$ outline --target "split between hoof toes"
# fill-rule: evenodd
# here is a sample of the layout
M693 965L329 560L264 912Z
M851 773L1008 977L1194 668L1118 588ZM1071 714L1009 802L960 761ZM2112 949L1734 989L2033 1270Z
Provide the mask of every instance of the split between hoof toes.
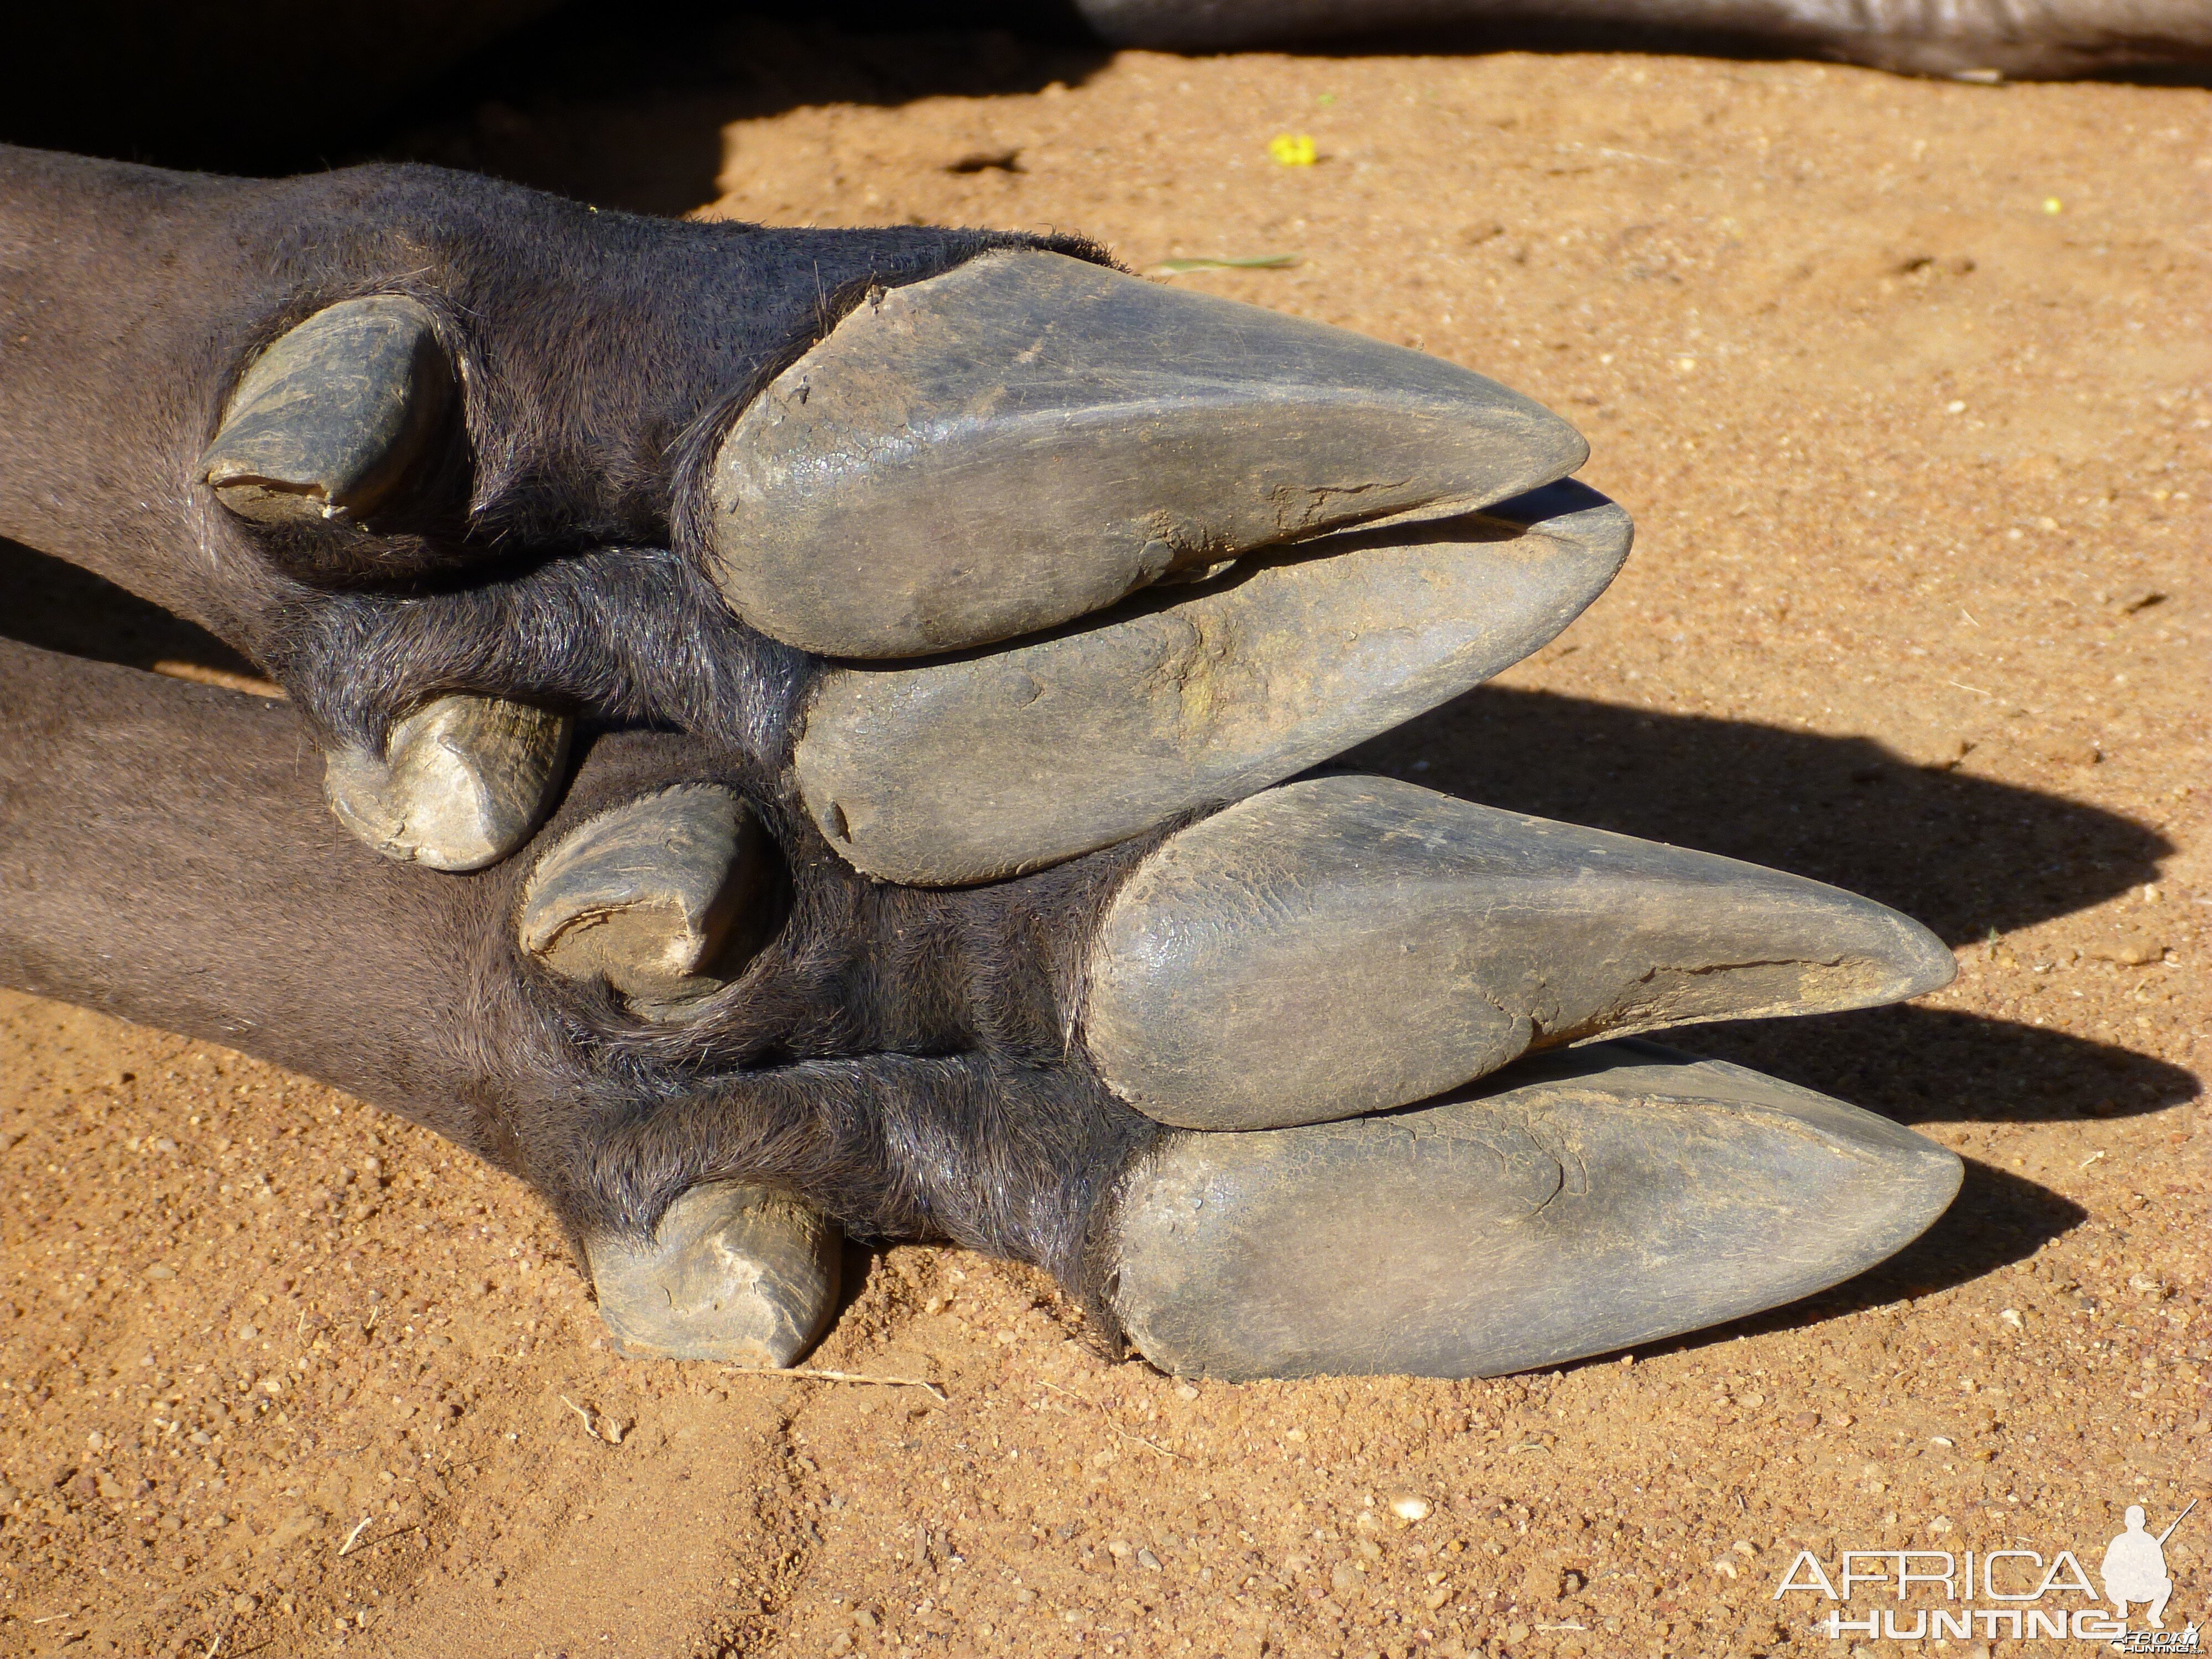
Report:
M763 633L832 658L902 658L988 645L1071 621L1164 577L1355 524L1464 514L1566 476L1587 458L1587 444L1567 423L1525 397L1445 361L1331 326L1146 282L1060 254L1021 250L986 254L936 277L872 295L747 406L720 447L712 484L714 571L732 607Z
M1632 532L1626 514L1603 496L1570 481L1449 522L1343 532L1194 586L1150 594L1042 639L909 666L841 665L824 675L807 711L793 765L808 811L831 845L858 868L884 879L921 884L972 883L1017 874L1114 842L1190 809L1262 789L1443 702L1522 658L1559 633L1604 589L1627 556Z
M1109 1299L1139 1351L1164 1370L1236 1379L1333 1374L1492 1375L1543 1367L1677 1334L1790 1302L1859 1273L1908 1244L1944 1211L1963 1176L1957 1157L1886 1119L1755 1073L1632 1039L1535 1060L1455 1098L1382 1116L1279 1130L1177 1136L1135 1171L1121 1193Z
M1183 1127L1250 1129L1356 1115L1425 1099L1546 1047L1697 1021L1840 1011L1902 1000L1948 984L1956 969L1949 951L1923 927L1888 908L1830 886L1729 859L1486 807L1389 779L1344 776L1295 782L1251 797L1167 839L1123 883L1093 936L1081 1037L1109 1088L1151 1117Z
M692 1188L671 1205L647 1240L605 1234L586 1241L586 1252L604 1322L625 1354L782 1367L796 1364L826 1332L835 1312L839 1285L842 1237L836 1227L806 1203L785 1194L738 1182L711 1182Z
M388 858L453 872L483 868L520 848L550 811L565 766L573 726L568 716L501 698L453 695L434 699L392 725L383 751L337 748L325 756L325 798L337 817L358 838Z

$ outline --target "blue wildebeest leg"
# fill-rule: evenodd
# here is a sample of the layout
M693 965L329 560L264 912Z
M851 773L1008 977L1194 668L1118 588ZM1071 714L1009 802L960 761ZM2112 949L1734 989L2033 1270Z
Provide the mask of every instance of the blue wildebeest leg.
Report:
M330 832L298 712L282 704L0 642L0 981L223 1042L325 1079L430 1127L531 1184L568 1228L616 1334L634 1351L787 1364L818 1334L835 1301L836 1237L945 1239L1050 1269L1091 1313L1097 1335L1176 1370L1232 1376L1358 1371L1465 1375L1550 1364L1771 1306L1841 1279L1902 1246L1949 1201L1958 1161L1882 1119L1753 1073L1626 1040L1560 1049L1575 1038L1692 1018L1858 1006L1940 983L1949 958L1909 921L1848 894L1726 860L1481 809L1395 782L1342 777L1294 784L1025 877L952 890L874 882L836 854L774 778L742 754L672 733L595 734L552 817L510 858L480 872L432 877Z

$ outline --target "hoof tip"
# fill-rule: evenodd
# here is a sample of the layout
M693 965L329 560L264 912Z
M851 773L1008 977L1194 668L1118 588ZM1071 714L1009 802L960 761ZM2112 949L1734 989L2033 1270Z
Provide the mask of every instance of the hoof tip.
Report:
M1237 1380L1314 1375L1486 1376L1547 1367L1688 1332L1789 1303L1863 1271L1905 1246L1936 1220L1958 1191L1963 1166L1954 1154L1876 1115L1759 1074L1630 1039L1530 1060L1473 1090L1387 1115L1272 1131L1187 1134L1169 1141L1123 1191L1113 1304L1139 1351L1163 1370Z

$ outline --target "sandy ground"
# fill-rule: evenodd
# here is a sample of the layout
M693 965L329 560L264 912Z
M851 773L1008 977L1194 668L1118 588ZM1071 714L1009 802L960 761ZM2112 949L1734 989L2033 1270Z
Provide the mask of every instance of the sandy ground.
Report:
M1047 1281L970 1255L916 1246L849 1262L857 1292L817 1363L937 1388L817 1383L615 1359L538 1205L423 1133L250 1059L18 995L0 999L0 1651L529 1656L1766 1654L1923 1651L1882 1635L1814 1633L1834 1602L1778 1587L1802 1550L1839 1583L1843 1550L2074 1551L2092 1573L2130 1502L2161 1529L2208 1482L2207 1138L2197 1074L2212 1052L2205 848L2212 96L2188 88L1928 85L1805 64L1568 57L1084 60L1067 71L990 43L996 94L894 100L838 87L791 37L744 36L662 103L490 107L433 151L653 205L722 155L716 213L790 222L932 222L1082 228L1139 270L1174 258L1295 255L1295 265L1173 279L1418 345L1496 375L1570 415L1595 447L1586 477L1636 513L1638 549L1607 598L1534 660L1361 751L1364 764L1478 799L1759 860L1864 890L1929 921L1958 951L1958 984L1911 1008L1680 1038L1888 1113L1960 1152L1970 1173L1954 1210L1893 1263L1807 1304L1633 1355L1492 1382L1378 1380L1197 1387L1092 1356ZM2172 1626L2212 1612L2212 1516L2202 1509L2169 1539ZM71 616L86 649L143 661L195 652L119 608ZM2010 1637L2002 1619L1933 1644L1954 1655L2093 1650ZM1317 161L1282 165L1269 141L1305 135ZM1900 1606L1862 1583L1844 1618ZM1916 1586L1904 1613L1968 1605Z

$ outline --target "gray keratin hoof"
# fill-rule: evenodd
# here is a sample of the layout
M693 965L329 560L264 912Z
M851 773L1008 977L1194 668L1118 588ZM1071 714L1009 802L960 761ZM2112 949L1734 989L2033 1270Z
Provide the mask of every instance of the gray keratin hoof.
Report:
M565 715L504 699L453 695L435 699L392 726L384 754L336 748L326 756L325 794L334 813L356 836L389 858L449 872L471 871L495 862L520 847L550 808L567 756L573 722Z
M538 861L526 887L517 931L522 948L555 973L572 980L603 979L646 1018L677 1018L736 976L759 939L775 861L771 842L751 811L733 791L717 784L681 786L602 814L568 835Z
M1164 1370L1234 1379L1335 1374L1492 1375L1552 1365L1696 1329L1785 1304L1853 1275L1903 1248L1943 1212L1962 1179L1957 1157L1883 1118L1749 1071L1630 1039L1534 1060L1447 1101L1381 1116L1285 1129L1175 1137L1135 1172L1122 1191L1111 1303L1140 1352Z
M1090 955L1082 1036L1109 1087L1156 1120L1196 1129L1257 1128L1355 1115L1424 1100L1540 1048L1696 1021L1830 1012L1898 1001L1948 984L1955 963L1942 942L1901 914L1837 888L1722 857L1485 807L1392 780L1342 775L1291 784L1258 794L1170 837L1132 872L1101 921Z
M1166 575L1351 525L1463 514L1564 477L1583 463L1588 447L1571 426L1528 398L1447 362L1343 330L1139 279L1054 253L1008 251L973 259L946 274L872 295L749 405L720 445L712 485L717 580L739 615L770 636L833 657L909 657L1000 641L1085 615Z
M402 296L374 296L334 304L282 336L248 368L230 402L217 435L202 459L202 474L227 508L251 520L270 524L366 517L383 501L429 445L453 399L453 378L428 309Z
M1445 702L1535 650L1561 630L1607 586L1628 552L1632 526L1620 507L1583 485L1563 482L1465 519L1330 536L1286 555L1243 562L1217 579L1141 596L1090 623L1032 642L907 667L839 666L824 676L808 709L794 763L807 809L832 846L859 868L885 879L924 885L971 883L1019 873L1121 840L1182 811L1264 788Z
M788 1195L737 1182L712 1182L692 1188L668 1207L649 1242L601 1235L586 1244L603 1321L627 1354L785 1367L793 1364L820 1339L834 1316L839 1285L841 1234L813 1207Z

